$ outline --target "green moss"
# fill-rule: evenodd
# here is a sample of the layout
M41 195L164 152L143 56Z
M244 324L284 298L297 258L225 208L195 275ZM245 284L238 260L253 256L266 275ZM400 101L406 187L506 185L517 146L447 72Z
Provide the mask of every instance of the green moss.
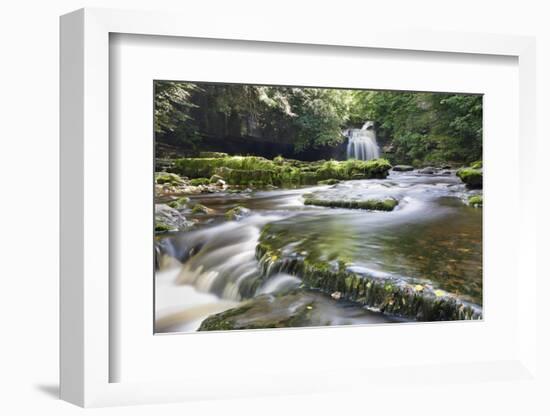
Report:
M189 203L190 199L187 197L181 197L177 199L177 200L169 202L167 205L171 207L171 208L180 209L184 208L187 203Z
M196 178L190 180L190 183L192 186L207 185L210 183L210 179L206 178Z
M470 164L470 168L475 169L481 169L483 165L482 162L483 161L475 161Z
M469 168L463 168L458 170L456 174L462 181L468 187L472 189L477 189L482 188L483 176L482 171L477 169Z
M398 201L392 198L381 200L374 199L368 200L326 200L311 198L307 198L304 202L305 205L310 205L326 207L331 207L353 209L378 210L381 211L391 211L398 205Z
M468 200L468 204L473 207L482 207L483 203L483 199L482 195L473 195L475 196L470 196Z
M272 161L261 157L251 156L233 156L218 158L186 158L175 160L173 168L175 172L193 178L203 178L219 175L230 185L251 185L264 186L268 185L283 186L292 186L316 184L320 181L329 180L340 180L382 178L386 177L391 166L387 160L381 159L366 161L357 160L304 162L277 157Z
M211 209L201 204L195 204L192 209L192 214L209 214L213 211Z
M230 221L235 220L237 220L249 214L250 210L244 207L240 206L236 206L225 213L225 218Z
M174 229L168 225L157 220L155 222L155 231L156 233L160 233L174 231Z
M184 184L184 180L178 175L174 173L160 172L155 174L155 182L158 184L166 184L174 186Z

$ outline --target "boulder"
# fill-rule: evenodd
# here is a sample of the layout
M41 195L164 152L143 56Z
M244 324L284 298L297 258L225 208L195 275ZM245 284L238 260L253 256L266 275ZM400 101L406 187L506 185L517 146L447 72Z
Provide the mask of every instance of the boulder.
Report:
M199 203L198 203L194 205L192 209L192 214L197 215L197 214L201 215L208 215L213 213L213 210Z
M482 170L478 169L468 168L463 168L458 170L456 174L467 187L471 189L481 189L482 187L483 177Z
M188 204L190 200L188 197L180 197L175 200L168 203L167 205L172 208L177 209L181 209L185 208L186 204Z
M468 198L468 205L473 207L476 208L481 208L483 205L483 199L482 195L473 195Z
M184 230L188 228L194 224L186 220L185 216L184 216L177 210L171 207L166 204L155 204L155 233L172 232Z
M155 175L155 183L161 185L166 184L174 186L183 185L185 182L183 178L182 178L178 175L174 173L162 172L157 172Z
M426 167L421 169L420 170L419 168L418 173L423 174L427 174L431 175L437 173L438 169L434 167Z
M239 220L246 216L250 214L250 210L244 207L240 206L236 206L225 213L225 218L230 221L235 220Z

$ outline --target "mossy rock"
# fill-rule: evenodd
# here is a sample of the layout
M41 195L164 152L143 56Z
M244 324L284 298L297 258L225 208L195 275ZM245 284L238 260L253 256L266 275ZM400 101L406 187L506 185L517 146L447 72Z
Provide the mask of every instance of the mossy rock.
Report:
M469 167L473 169L482 169L483 165L482 161L474 161L476 162L472 162Z
M165 223L157 221L155 221L155 232L158 233L163 233L168 232L177 231L177 228L171 226Z
M468 198L468 205L473 207L478 208L483 206L483 196L481 195L473 195Z
M168 232L172 232L184 230L190 227L193 223L187 221L185 217L177 210L171 207L166 204L155 204L155 232L159 233Z
M175 160L173 170L179 174L192 178L209 178L213 175L219 175L230 185L241 185L264 186L268 185L283 186L313 185L320 181L332 179L337 180L385 178L392 166L386 159L380 159L365 161L358 160L338 161L327 161L305 162L276 157L273 161L262 157L252 156L229 156L217 158L184 158Z
M456 174L467 187L471 189L478 189L482 188L483 178L482 170L470 168L463 168L458 170Z
M200 326L199 331L239 330L254 329L304 327L335 325L335 320L341 325L356 323L358 316L368 313L358 306L348 305L338 318L335 317L335 301L328 296L319 292L296 289L276 295L270 294L263 294L245 302L234 308L211 316L204 320ZM381 322L391 322L391 319L378 317ZM346 319L346 311L351 319Z
M244 207L240 206L236 206L225 213L225 218L230 221L237 220L239 220L246 216L250 214L251 212L250 210Z
M172 208L177 209L181 209L185 208L186 204L188 204L190 200L188 197L181 197L177 199L168 203L167 205Z
M216 168L216 175L223 177L226 182L231 185L263 187L267 185L273 185L275 173L271 170L255 170L233 169L225 167Z
M409 171L413 171L414 169L414 167L410 165L395 165L394 167L393 165L393 170L396 171L402 171L404 172Z
M214 211L213 210L199 203L198 203L194 205L192 209L192 214L196 215L199 214L207 215L212 213Z
M162 185L167 184L173 186L183 185L185 182L180 176L174 173L163 172L159 172L155 174L155 183Z
M210 179L206 178L196 178L190 180L190 184L193 186L206 185L210 184Z
M335 208L358 209L384 211L391 211L398 205L398 201L393 198L389 198L382 200L375 199L365 200L327 200L311 198L306 198L304 202L305 205L310 205Z

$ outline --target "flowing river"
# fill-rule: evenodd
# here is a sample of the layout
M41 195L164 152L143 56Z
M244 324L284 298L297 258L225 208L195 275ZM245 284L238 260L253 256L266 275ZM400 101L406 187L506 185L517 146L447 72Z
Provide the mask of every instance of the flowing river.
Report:
M381 312L321 291L307 289L302 283L301 276L284 270L268 273L258 260L257 247L262 231L275 240L283 253L306 255L319 261L329 263L335 259L345 259L348 269L373 276L442 291L475 308L482 308L482 210L468 206L464 201L471 194L452 172L439 171L434 174L392 171L387 179L346 181L332 186L318 186L296 189L253 190L237 193L223 192L191 196L192 200L211 208L211 214L193 216L189 211L184 213L188 219L195 219L197 223L191 230L159 239L159 268L155 276L155 316L157 332L194 332L208 316L237 307L248 299L273 296L293 289L294 297L286 302L279 302L270 313L275 316L288 314L301 301L316 302L314 322L326 325L402 322L411 318ZM384 212L309 206L304 205L304 194L311 194L328 199L375 199L394 198L400 202L392 212ZM227 221L223 213L238 205L248 208L250 213L235 221ZM250 310L252 320L256 311Z

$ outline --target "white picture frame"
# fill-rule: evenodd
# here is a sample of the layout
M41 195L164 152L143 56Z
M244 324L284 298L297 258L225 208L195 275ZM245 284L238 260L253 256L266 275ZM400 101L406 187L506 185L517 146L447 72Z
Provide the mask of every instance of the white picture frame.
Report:
M109 123L109 40L110 34L146 35L256 42L309 45L431 52L445 54L497 55L517 58L519 71L518 140L529 145L518 146L519 180L517 263L510 266L523 271L517 294L517 348L507 357L492 361L442 362L436 365L420 363L413 368L391 368L392 375L399 373L403 380L426 382L445 381L444 373L453 374L453 378L475 382L503 379L519 381L536 377L536 303L536 250L535 241L536 219L528 208L535 196L527 169L535 151L536 132L535 127L535 42L533 38L503 35L409 31L405 32L368 30L361 34L342 32L327 34L321 29L304 34L298 30L265 25L236 33L229 21L210 27L176 14L98 9L83 9L61 17L61 314L61 391L61 398L81 406L98 406L179 401L210 398L317 392L356 388L386 379L389 366L370 370L368 376L359 369L330 370L323 373L271 373L261 380L235 379L231 374L221 374L216 382L196 375L187 381L112 382L110 370L113 361L119 359L110 347L110 312L114 307L109 278L112 265L109 249L110 209L110 190Z

